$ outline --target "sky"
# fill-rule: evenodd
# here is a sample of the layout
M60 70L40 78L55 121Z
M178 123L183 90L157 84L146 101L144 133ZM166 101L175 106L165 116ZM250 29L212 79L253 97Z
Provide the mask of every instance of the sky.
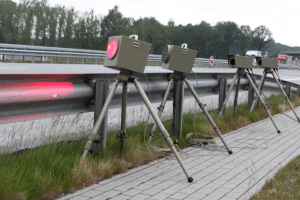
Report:
M300 15L299 2L296 0L287 0L283 1L275 0L250 0L246 1L242 0L207 0L209 1L198 0L114 0L48 0L50 6L60 5L64 5L68 8L72 6L78 11L85 12L94 9L95 14L103 16L108 14L109 9L112 9L115 5L119 5L119 10L123 15L125 17L130 17L136 20L140 18L149 17L155 17L158 21L164 25L166 25L171 18L177 26L180 24L185 25L189 23L193 25L202 23L200 21L205 21L213 26L218 22L223 21L232 21L238 24L238 26L245 25L249 25L252 30L261 25L267 26L272 33L273 38L275 42L291 46L300 46L300 41L299 34L300 28L299 21Z

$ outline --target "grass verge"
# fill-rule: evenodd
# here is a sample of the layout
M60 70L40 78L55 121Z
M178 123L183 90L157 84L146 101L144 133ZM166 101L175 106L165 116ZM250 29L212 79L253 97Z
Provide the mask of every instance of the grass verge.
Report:
M87 137L75 142L62 142L41 146L37 148L8 155L4 155L0 156L0 199L54 199L105 179L117 174L122 173L131 168L150 162L154 159L150 152L146 148L144 140L145 122L133 127L127 128L127 137L124 149L121 154L119 150L119 142L116 138L117 131L110 131L108 134L106 151L96 155L89 155L84 163L79 161L87 141ZM233 108L229 107L226 112L228 117L217 118L218 114L216 110L210 112L212 117L220 128L222 133L226 133L268 117L264 109L260 106L255 109L253 113L249 114L246 103L237 107L235 118L231 117ZM189 140L185 138L187 134L193 132L200 138L204 135L208 135L215 136L216 134L203 113L186 113L183 119L183 139L178 143L181 148L188 147ZM273 96L269 99L278 107L282 107L284 100L283 95ZM151 144L159 146L165 145L165 142L158 137L158 129ZM172 129L171 121L165 121L164 124L170 134ZM300 105L300 102L292 98L291 100L295 107ZM278 111L270 105L271 112L276 115ZM160 157L164 156L162 153L154 151L155 156ZM147 138L152 126L147 126L146 136ZM285 110L290 109L287 104Z
M252 197L251 196L251 200L263 200L268 199L289 200L300 199L300 156L299 156L277 172L274 178L266 182L261 191L257 194Z

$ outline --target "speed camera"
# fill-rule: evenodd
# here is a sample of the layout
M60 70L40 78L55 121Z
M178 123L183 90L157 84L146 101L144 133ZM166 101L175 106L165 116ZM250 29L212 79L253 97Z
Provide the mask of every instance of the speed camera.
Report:
M278 67L278 61L277 59L269 58L260 57L256 57L256 61L259 67L266 68L270 68L277 69Z
M104 62L104 66L107 67L119 70L124 69L140 73L144 73L144 71L147 61L149 53L151 46L151 44L137 40L124 36L113 36L109 37L107 49Z
M242 56L227 55L227 58L229 67L233 68L237 68L252 69L253 67L253 59L248 57Z
M173 45L166 45L163 50L162 55L162 68L169 69L175 71L186 73L188 74L191 73L196 56L197 52L197 51L185 48L188 46L185 44L181 47Z

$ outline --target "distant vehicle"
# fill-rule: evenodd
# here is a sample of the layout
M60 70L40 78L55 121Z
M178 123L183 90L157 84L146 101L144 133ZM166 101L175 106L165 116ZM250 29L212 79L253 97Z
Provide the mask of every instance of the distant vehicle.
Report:
M293 58L293 56L290 56L283 54L278 54L277 60L278 59L280 64L288 64L290 60L291 62Z
M262 51L252 50L248 50L245 55L245 56L253 58L253 67L257 67L257 65L255 57L267 57L268 53L268 52L263 53Z
M284 54L278 54L277 60L278 58L279 62L279 68L282 67L280 68L284 68L286 67L290 68L291 63L292 65L293 56L291 56Z

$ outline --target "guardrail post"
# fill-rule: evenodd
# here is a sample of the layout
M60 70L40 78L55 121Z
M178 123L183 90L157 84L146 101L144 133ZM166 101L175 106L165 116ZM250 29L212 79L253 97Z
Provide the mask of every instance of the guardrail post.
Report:
M89 63L87 62L87 58L85 58L85 64Z
M59 57L57 57L57 63L59 63Z
M300 96L300 87L298 87L297 90L297 95Z
M95 65L99 64L98 63L98 59L96 57L95 59Z
M14 63L14 55L11 55L11 63Z
M69 58L67 58L67 64L69 64Z
M74 58L71 58L71 63L74 63Z
M94 117L94 126L100 114L106 99L108 95L109 84L108 80L103 80L97 79L95 85L95 98ZM94 143L94 151L104 150L106 149L107 129L108 114L106 113L105 117L97 134L100 136L100 140L98 144Z
M248 110L250 110L253 102L254 94L254 90L251 84L248 84Z
M219 98L218 113L220 113L221 109L221 107L223 104L226 97L227 83L227 77L220 77L219 82ZM223 115L225 115L226 110L225 109Z
M288 98L290 99L291 89L291 85L287 84L286 85L286 89Z
M23 56L23 62L25 62L25 56Z
M172 126L174 136L180 139L182 138L182 129L183 113L184 89L183 85L183 81L177 81L174 83L173 94L173 122Z
M84 64L84 58L82 58L82 64Z
M50 64L53 64L53 57L50 57Z
M6 59L6 55L3 55L2 57L2 61L5 61Z
M33 55L32 57L32 62L33 64L35 59Z
M43 62L43 56L41 56L41 62Z

